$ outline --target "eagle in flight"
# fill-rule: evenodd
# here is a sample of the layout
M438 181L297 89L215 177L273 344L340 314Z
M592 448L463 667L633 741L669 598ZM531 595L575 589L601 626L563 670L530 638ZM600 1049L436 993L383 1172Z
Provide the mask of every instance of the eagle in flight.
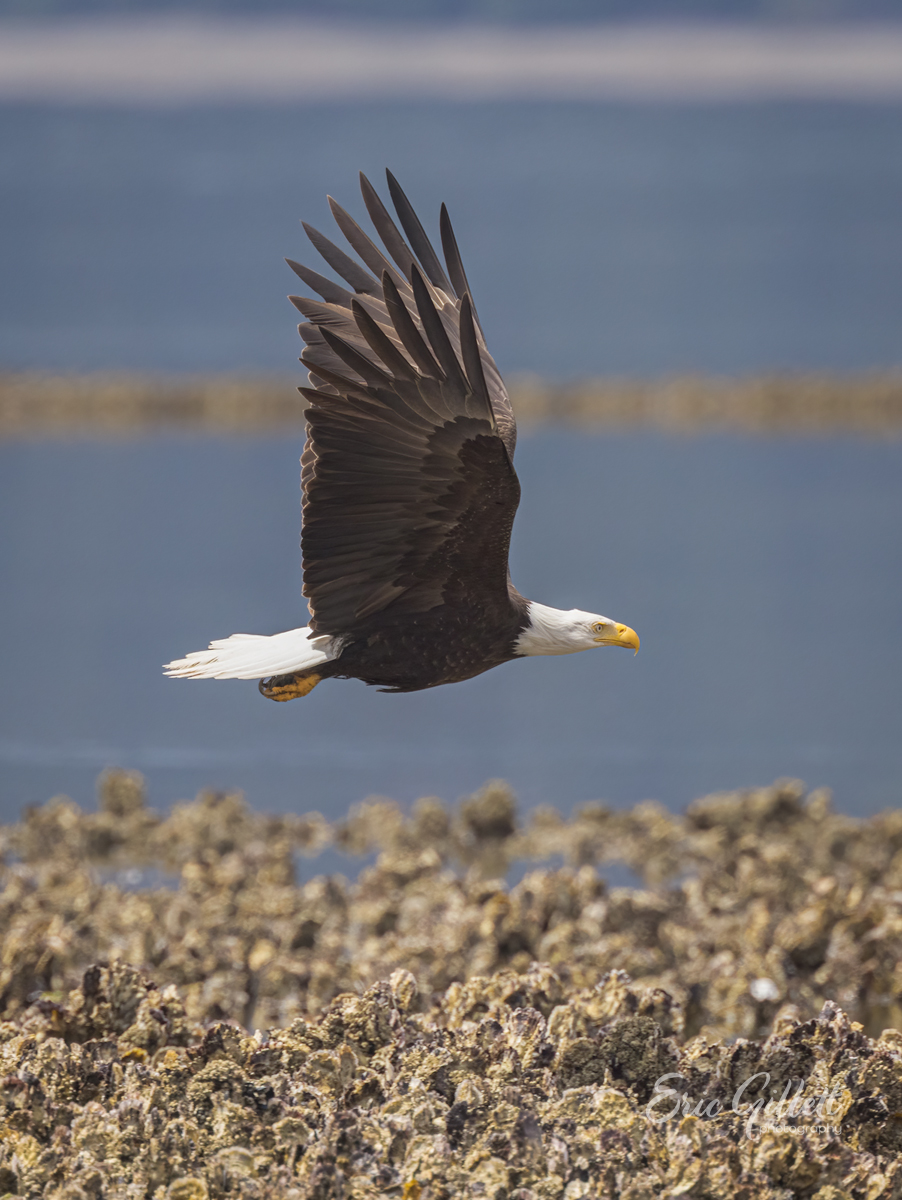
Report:
M355 678L393 692L407 692L465 680L510 660L537 655L567 654L601 646L639 647L639 638L630 627L589 611L556 609L524 598L512 584L508 567L509 541L521 490L513 464L517 427L509 397L486 344L446 208L440 208L443 266L403 190L387 171L388 187L405 239L367 178L360 175L363 199L385 253L331 197L329 203L338 227L364 266L306 223L303 227L314 247L347 287L289 259L290 268L321 298L289 297L305 319L299 327L310 386L298 388L308 403L306 442L301 460L303 588L311 612L308 626L273 635L235 634L165 666L166 674L177 677L258 679L261 693L277 702L304 696L325 678Z

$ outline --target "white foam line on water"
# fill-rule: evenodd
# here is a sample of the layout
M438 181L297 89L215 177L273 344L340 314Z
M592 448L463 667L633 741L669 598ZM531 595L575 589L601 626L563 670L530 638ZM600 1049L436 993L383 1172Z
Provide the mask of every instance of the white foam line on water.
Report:
M301 18L265 19L153 17L149 18L86 18L38 22L0 21L0 99L163 104L220 101L297 101L370 97L659 99L680 101L783 98L881 100L902 98L902 23L821 26L612 24L578 27L505 28L478 26L426 27L350 24L338 26Z

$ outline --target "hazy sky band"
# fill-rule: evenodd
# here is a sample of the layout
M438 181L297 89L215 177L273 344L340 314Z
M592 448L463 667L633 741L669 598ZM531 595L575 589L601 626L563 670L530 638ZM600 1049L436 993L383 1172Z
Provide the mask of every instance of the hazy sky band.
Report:
M0 23L0 100L173 104L216 101L288 101L376 97L604 99L720 100L791 99L902 100L902 23L803 27L717 25L621 25L527 28L330 25L303 19L186 19L169 17Z

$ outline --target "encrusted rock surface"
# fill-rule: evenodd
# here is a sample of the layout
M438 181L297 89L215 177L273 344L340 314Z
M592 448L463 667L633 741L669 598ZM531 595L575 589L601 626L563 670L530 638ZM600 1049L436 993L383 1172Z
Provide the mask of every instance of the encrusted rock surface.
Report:
M521 824L505 787L492 784L454 813L427 799L406 816L387 801L363 805L336 827L320 817L256 815L236 796L204 795L162 817L146 808L140 777L114 772L102 778L96 814L59 798L0 831L0 1196L209 1200L222 1196L332 1200L343 1198L577 1200L581 1197L902 1198L902 865L902 811L859 822L832 812L828 797L788 780L758 791L708 797L678 817L650 803L619 812L591 805L568 820L547 809ZM298 883L298 854L314 854L331 842L350 854L379 854L352 884L339 876ZM644 889L608 888L597 867L622 861L644 876ZM514 887L502 882L515 862L533 859L564 864L530 870Z

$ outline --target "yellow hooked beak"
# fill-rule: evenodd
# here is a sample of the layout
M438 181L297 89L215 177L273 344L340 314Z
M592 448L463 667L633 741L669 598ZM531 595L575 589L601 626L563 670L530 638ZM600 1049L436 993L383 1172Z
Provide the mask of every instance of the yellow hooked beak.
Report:
M613 633L606 633L595 639L597 645L608 646L618 646L634 649L635 654L639 652L640 644L639 637L633 629L621 623L613 623Z

